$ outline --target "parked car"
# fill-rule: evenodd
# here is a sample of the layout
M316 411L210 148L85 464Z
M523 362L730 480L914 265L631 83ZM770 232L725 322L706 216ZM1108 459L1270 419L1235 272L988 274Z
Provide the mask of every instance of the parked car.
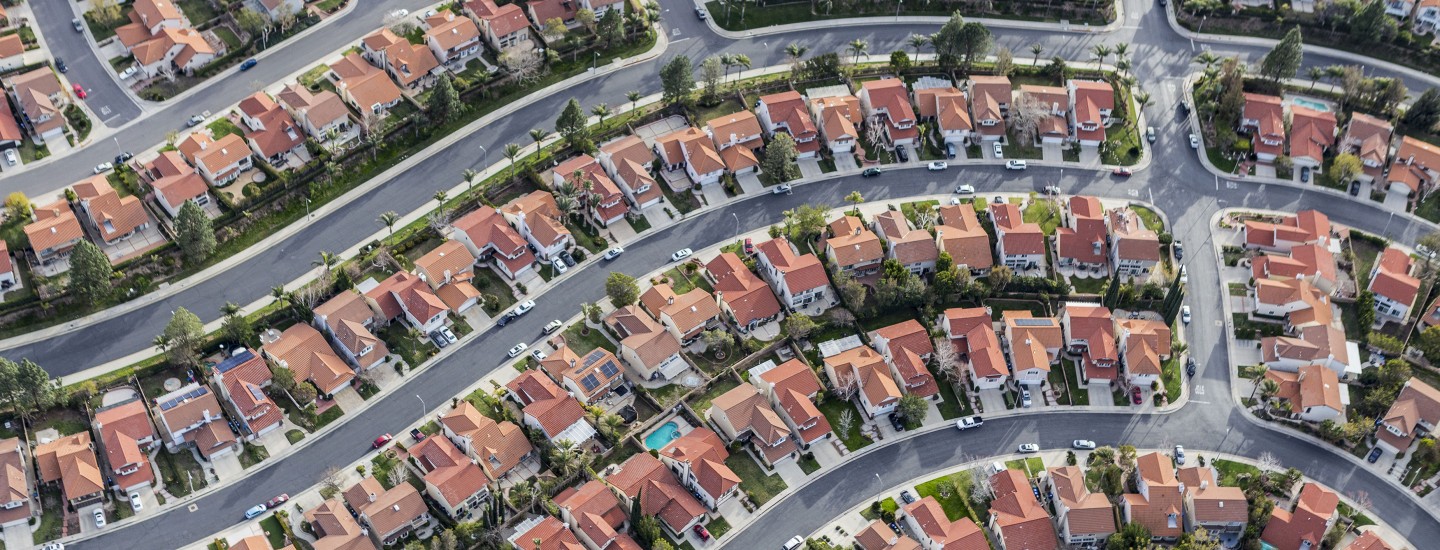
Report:
M933 161L928 164L927 169L930 171L943 171L948 168L948 164L943 161Z
M553 320L546 324L543 328L544 333L548 334L553 333L561 328L564 324L559 320Z
M1378 460L1382 453L1382 448L1376 447L1368 454L1366 460L1370 463L1374 463Z
M534 300L527 300L517 305L514 309L513 312L517 317L524 314L534 308L536 304Z
M439 333L451 343L455 342L458 340L456 336L449 327L443 326L437 330Z
M907 490L902 490L900 494L900 498L904 504L908 504L912 503L916 501L914 495Z
M422 441L426 437L424 433L421 429L417 428L412 428L409 433L413 441L418 442Z
M249 58L242 62L239 68L240 71L243 72L247 71L254 67L258 64L257 60L253 58Z
M439 330L434 330L429 333L429 336L434 344L438 347L442 349L449 345L450 341L443 336Z
M603 260L612 260L623 254L624 250L621 246L616 246L606 251L606 252L603 256Z
M264 504L258 504L246 510L244 514L245 519L252 519L265 513L267 509Z
M895 149L895 153L897 158L899 162L909 162L909 155L905 146L903 145L896 145Z
M393 438L391 434L387 433L378 437L373 441L372 446L373 449L378 449L389 443Z
M129 497L129 502L132 508L132 510L138 513L143 509L143 502L139 493L131 493L127 496Z
M515 313L511 312L508 312L503 315L497 320L497 326L502 327L506 326L506 325L517 317Z
M55 64L56 70L63 74L68 72L68 67L62 58L57 57L55 60Z
M1179 445L1175 445L1173 454L1175 459L1178 464L1183 465L1185 464L1185 455L1183 446Z
M1004 157L1003 145L999 141L993 142L993 152L994 158L999 159L1003 159Z
M1145 133L1147 142L1151 143L1155 143L1157 136L1156 132L1153 126L1148 126Z
M881 169L872 167L866 169L861 173L862 177L874 177L880 175Z
M1044 187L1045 194L1049 195L1053 195L1057 196L1061 194L1061 189L1057 186L1052 185Z
M745 255L753 255L755 252L754 244L753 243L752 238L748 237L744 239L743 248Z
M790 539L782 546L782 550L796 550L802 547L807 543L803 536L796 535Z
M1121 177L1128 177L1134 174L1130 169L1122 167L1118 167L1113 170L1112 173L1114 176Z
M118 166L131 159L134 157L133 153L127 152L122 152L115 157L114 164Z
M1083 450L1092 450L1096 448L1096 444L1094 441L1090 440L1077 439L1072 442L1072 447L1076 449Z
M5 150L4 154L7 165L12 167L17 165L19 161L15 149L11 148Z
M276 508L282 505L290 500L290 496L283 493L270 500L266 503L266 507L270 509Z
M1182 322L1185 324L1189 324L1191 322L1192 318L1190 309L1187 305L1183 305L1181 311Z
M108 162L103 162L93 168L93 173L98 175L102 173L107 172L113 169L112 163Z
M965 430L982 426L983 424L983 417L976 415L958 419L955 426L960 430Z
M1311 175L1311 168L1308 166L1302 166L1299 171L1300 179L1301 183L1309 183Z
M138 73L138 69L133 66L127 68L119 74L119 78L122 80L128 79Z
M792 193L792 187L788 184L781 184L773 189L771 193L777 195L781 194L785 194L787 195Z
M1031 407L1033 404L1031 394L1028 389L1022 389L1021 398L1022 407L1027 408Z
M708 13L704 7L696 7L695 11L697 18L704 22L708 17Z
M1172 242L1172 249L1176 260L1183 260L1184 252L1183 243L1178 239Z
M1188 271L1186 266L1181 266L1179 276L1181 284L1188 284Z
M957 187L955 193L962 195L972 195L975 193L975 189L972 185L966 184Z
M84 24L80 18L73 18L72 21L72 25L76 32L80 32L83 33L84 29Z
M1011 160L1006 162L1006 168L1010 170L1027 170L1027 165L1025 160Z
M706 530L704 526L697 524L692 529L696 536L700 538L701 541L708 541L711 537L710 533Z
M1139 405L1143 403L1142 395L1142 391L1137 385L1136 387L1132 387L1131 392L1132 403L1135 405Z
M1196 360L1192 357L1187 357L1186 366L1186 370L1187 376L1193 377L1196 372Z
M545 360L548 356L546 353L539 349L535 349L531 351L531 355L537 362Z
M562 274L567 273L568 269L564 261L557 256L557 257L552 260L551 264L556 274Z
M1357 180L1350 182L1349 191L1350 196L1358 196L1360 188L1360 182Z
M395 18L402 18L409 15L409 9L399 9L391 13L391 16Z
M509 350L508 354L510 358L514 358L524 352L528 348L528 344L522 342L513 347Z
M891 422L892 426L897 432L905 430L905 418L897 413L893 412L888 415L888 420Z
M81 84L76 83L71 86L76 96L80 99L85 99L88 97L88 93L84 90Z
M1201 144L1201 138L1197 134L1191 133L1189 136L1189 142L1192 149L1198 149Z
M693 254L693 250L689 248L684 248L672 254L671 258L670 258L672 262L682 260L689 257Z
M186 127L193 127L200 124L204 122L204 117L198 115L193 115L187 120Z
M1039 452L1040 448L1038 444L1032 443L1025 444L1018 445L1018 452L1023 453L1035 453Z

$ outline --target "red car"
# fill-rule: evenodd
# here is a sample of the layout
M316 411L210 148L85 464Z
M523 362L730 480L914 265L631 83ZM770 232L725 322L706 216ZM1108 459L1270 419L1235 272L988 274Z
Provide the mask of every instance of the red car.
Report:
M744 238L744 251L746 255L750 255L754 254L754 246L751 238Z
M1132 403L1136 405L1142 404L1142 390L1138 387L1132 387L1131 393Z
M378 449L383 446L389 443L393 439L391 434L388 433L383 435L376 438L372 445L372 449Z
M693 527L693 532L703 541L708 541L711 537L710 535L703 525L698 525L698 524Z
M287 502L290 498L288 494L282 494L270 500L266 503L266 507L270 509L274 509Z
M80 84L77 83L73 85L73 90L76 95L79 99L86 99L88 95Z
M1121 167L1123 168L1117 168L1112 172L1115 176L1124 177L1128 177L1132 175L1132 171L1130 169Z

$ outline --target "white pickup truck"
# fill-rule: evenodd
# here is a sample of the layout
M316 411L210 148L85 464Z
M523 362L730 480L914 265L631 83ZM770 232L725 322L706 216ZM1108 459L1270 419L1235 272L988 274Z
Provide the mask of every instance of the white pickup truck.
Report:
M983 425L983 420L981 416L975 415L957 420L956 427L960 430L965 430L979 427Z

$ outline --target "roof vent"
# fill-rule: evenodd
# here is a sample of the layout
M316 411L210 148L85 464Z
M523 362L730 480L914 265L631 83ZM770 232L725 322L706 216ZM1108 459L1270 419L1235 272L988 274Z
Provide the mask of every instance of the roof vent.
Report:
M400 512L400 508L399 504L394 504L393 506L392 504L392 509L396 512Z

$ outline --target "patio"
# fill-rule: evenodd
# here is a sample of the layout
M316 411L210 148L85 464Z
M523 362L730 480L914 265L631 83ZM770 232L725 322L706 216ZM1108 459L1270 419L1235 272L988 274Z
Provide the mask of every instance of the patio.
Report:
M140 255L152 249L164 245L167 241L157 225L153 223L148 228L138 231L129 237L110 245L102 244L100 247L113 264L117 264Z

